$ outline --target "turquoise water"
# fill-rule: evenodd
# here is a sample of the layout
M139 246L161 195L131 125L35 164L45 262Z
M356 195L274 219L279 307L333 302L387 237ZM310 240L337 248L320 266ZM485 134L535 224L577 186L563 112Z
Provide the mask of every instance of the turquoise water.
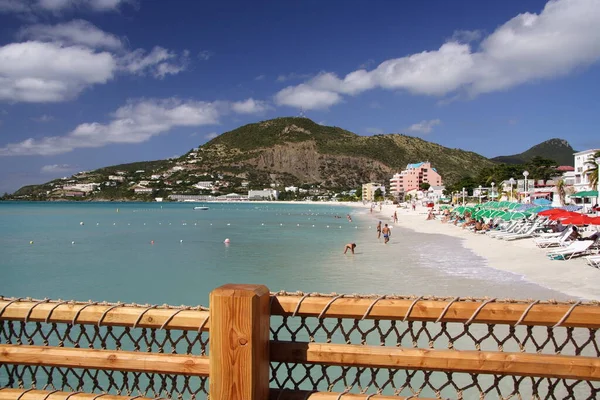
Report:
M488 268L484 259L463 248L458 239L440 235L426 235L396 228L389 244L385 245L376 238L374 217L360 209L318 204L210 203L208 211L193 211L193 203L0 203L0 294L7 296L166 304L207 305L209 291L225 282L265 284L272 290L335 292L340 293L385 293L454 296L484 296L526 298L567 298L561 294L524 281L520 276ZM341 254L347 242L358 243L355 256ZM352 214L353 222L347 221L346 214ZM227 238L231 239L229 246L222 242Z

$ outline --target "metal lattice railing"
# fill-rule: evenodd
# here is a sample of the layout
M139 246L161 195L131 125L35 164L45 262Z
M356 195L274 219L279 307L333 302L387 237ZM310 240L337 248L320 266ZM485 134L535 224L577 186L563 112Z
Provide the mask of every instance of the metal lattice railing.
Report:
M40 346L51 348L62 348L108 350L126 352L207 356L209 342L208 329L208 309L201 307L179 307L114 303L74 302L5 298L0 297L0 345ZM25 388L79 392L102 393L131 396L160 397L187 399L205 398L208 394L208 378L204 376L194 376L101 369L9 364L0 362L0 387Z
M281 306L272 308L273 313L279 315L271 317L271 337L275 342L292 343L368 346L436 351L462 351L595 357L600 357L598 321L592 326L573 326L570 319L580 310L587 307L600 308L598 303L520 301L510 300L439 298L429 297L332 295L279 292L274 294ZM291 390L321 391L402 396L421 396L427 398L508 398L593 399L600 397L600 382L594 381L504 374L419 370L407 368L381 368L364 366L330 365L302 360L293 362L285 360L271 363L271 386ZM514 306L522 311L503 323L482 323L483 315L493 302L496 311L505 305ZM544 326L531 325L529 320L539 307L561 307L555 319ZM388 300L389 310L396 309L396 315L371 319L370 315L384 299ZM463 304L471 307L460 322L447 322ZM425 309L417 310L420 304L442 303L435 315Z

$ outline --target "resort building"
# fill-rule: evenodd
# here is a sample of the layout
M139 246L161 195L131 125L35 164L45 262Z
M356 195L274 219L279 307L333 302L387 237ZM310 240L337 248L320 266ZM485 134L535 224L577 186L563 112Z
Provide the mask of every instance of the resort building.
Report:
M271 189L264 189L262 190L250 190L248 193L248 199L253 200L277 200L279 193L277 190Z
M140 186L133 187L134 193L138 194L151 193L155 190L152 188L148 188Z
M594 161L593 157L596 152L600 151L600 149L591 149L579 152L574 154L574 159L575 177L574 186L575 192L586 191L591 190L595 190L598 188L592 188L589 180L589 176L584 172L592 166L588 163Z
M367 183L362 185L362 200L365 201L374 201L375 199L375 193L377 190L381 190L383 196L384 194L384 197L386 192L385 190L385 186L378 183L376 183L370 182L372 183Z
M436 169L431 167L431 162L419 162L421 163L408 164L405 170L394 175L390 180L390 192L395 196L405 193L415 189L419 189L422 183L427 183L433 186L442 186L442 179Z

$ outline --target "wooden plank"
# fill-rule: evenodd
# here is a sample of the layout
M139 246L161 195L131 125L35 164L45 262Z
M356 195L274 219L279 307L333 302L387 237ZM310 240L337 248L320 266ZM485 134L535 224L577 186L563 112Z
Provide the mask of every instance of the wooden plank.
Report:
M70 400L93 400L97 398L103 400L130 400L132 396L103 395L88 393L83 393L65 392L61 391L52 393L54 391L36 390L28 391L24 389L0 388L0 400L13 400L17 399L24 400L66 400L67 398ZM137 397L136 400L151 400L155 398L141 397Z
M211 322L210 353L210 400L267 400L269 389L269 303L270 299L268 287L260 285L240 285L228 284L214 290L210 295L210 316Z
M600 380L600 358L593 357L516 353L473 351L439 350L353 345L288 342L274 342L270 344L271 360L277 362L301 363L364 367L455 372L544 377L584 380Z
M472 323L509 324L514 325L522 316L530 305L522 303L492 302L485 305L474 319ZM521 324L526 325L533 325L552 326L559 322L572 306L563 304L535 304L527 313ZM346 318L361 319L370 306L374 303L374 299L357 298L340 298L331 303L323 317L329 318ZM382 299L375 303L368 315L367 319L392 320L403 320L414 300ZM581 304L575 307L571 313L561 326L593 328L600 328L600 305ZM407 320L418 321L436 321L450 301L428 300L421 300L415 303ZM482 303L473 301L457 301L452 303L440 321L463 323L469 320ZM317 317L332 299L331 297L307 297L302 302L296 315L306 317ZM298 296L276 296L272 303L271 314L275 315L292 316L302 298Z
M9 301L0 299L0 310L4 310L1 316L0 320L14 320L21 321L25 319L30 310L34 307L29 317L29 321L38 322L44 322L51 312L49 322L64 323L71 323L79 310L84 309L77 317L77 323L84 324L96 324L112 306L108 305L65 304L57 305L57 303L44 303L38 304L28 301L20 301L8 305ZM144 313L137 326L143 328L159 328L179 309L151 309L145 312L149 308L134 306L122 306L111 309L103 318L102 325L113 326L124 326L131 327L138 319L140 315ZM182 310L175 315L165 328L183 330L197 330L209 316L209 311L191 310ZM204 332L209 330L210 320L203 327Z
M205 356L199 356L121 351L86 349L20 345L12 345L0 344L0 364L8 364L42 366L108 370L196 376L209 376L209 358Z
M344 394L337 392L317 392L289 390L270 389L269 400L349 400L366 400L367 398L371 400L434 400L420 397L388 396L382 395L356 394L348 393Z

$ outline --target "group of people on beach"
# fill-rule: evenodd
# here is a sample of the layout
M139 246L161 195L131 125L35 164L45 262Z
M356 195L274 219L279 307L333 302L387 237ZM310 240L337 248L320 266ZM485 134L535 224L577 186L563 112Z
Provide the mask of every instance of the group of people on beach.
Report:
M382 226L382 222L380 220L376 227L377 235L377 239L380 239L383 234L384 244L386 244L389 242L392 231L390 227L389 227L387 223ZM347 243L343 252L345 255L349 249L353 255L354 254L354 250L357 246L356 243ZM392 217L394 222L398 221L397 213L395 211Z

